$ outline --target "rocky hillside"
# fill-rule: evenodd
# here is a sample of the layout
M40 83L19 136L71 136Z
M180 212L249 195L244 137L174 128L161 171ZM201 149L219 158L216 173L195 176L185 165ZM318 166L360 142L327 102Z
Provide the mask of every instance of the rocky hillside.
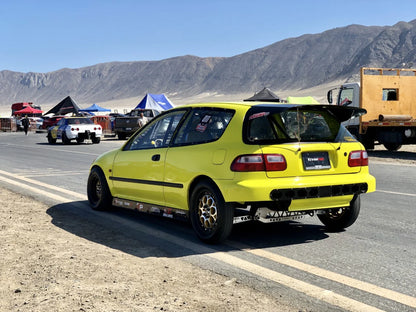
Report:
M277 42L271 45L232 57L224 58L220 57L204 58L193 56L185 56L150 62L117 62L105 63L77 69L64 69L47 73L22 73L7 71L0 71L0 105L9 105L14 102L25 101L32 101L38 104L56 102L69 95L80 103L90 103L134 97L142 97L146 92L155 93L180 94L186 96L199 94L204 92L237 93L251 93L266 86L275 91L298 88L307 88L340 79L348 79L358 74L360 66L400 67L413 63L416 67L416 20L409 22L400 22L393 26L371 27L356 25L332 29L319 34L310 34Z

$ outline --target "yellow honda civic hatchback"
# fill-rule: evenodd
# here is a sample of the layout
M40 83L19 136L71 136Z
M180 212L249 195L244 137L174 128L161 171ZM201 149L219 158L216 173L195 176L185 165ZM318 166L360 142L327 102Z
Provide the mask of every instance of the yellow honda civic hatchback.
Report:
M119 149L108 152L97 158L91 167L87 187L88 198L92 209L103 210L113 206L133 209L172 218L188 218L199 239L208 243L217 243L227 239L235 223L254 221L267 223L299 219L304 216L317 216L325 226L334 231L341 230L353 224L357 218L360 210L360 194L375 191L375 178L369 174L367 153L362 145L342 126L341 122L365 113L364 109L326 105L295 105L271 103L203 103L178 107L164 112L138 131Z

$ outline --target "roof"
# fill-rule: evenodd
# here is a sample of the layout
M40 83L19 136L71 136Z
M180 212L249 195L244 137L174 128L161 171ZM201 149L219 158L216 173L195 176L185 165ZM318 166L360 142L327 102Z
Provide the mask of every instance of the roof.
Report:
M68 96L65 98L55 106L46 113L44 115L50 114L52 113L56 115L64 115L68 113L73 113L77 114L80 110L79 106L74 102L70 96Z
M173 105L169 99L163 94L152 94L148 93L135 108L136 109L154 109L160 111L168 110L169 109L173 108Z
M259 92L254 94L253 96L249 98L244 100L245 101L263 101L280 102L281 100L279 96L278 96L274 93L268 88L265 87L260 91Z
M107 112L111 111L111 109L107 109L99 106L100 105L94 104L92 104L92 105L84 109L80 109L80 111L89 112Z

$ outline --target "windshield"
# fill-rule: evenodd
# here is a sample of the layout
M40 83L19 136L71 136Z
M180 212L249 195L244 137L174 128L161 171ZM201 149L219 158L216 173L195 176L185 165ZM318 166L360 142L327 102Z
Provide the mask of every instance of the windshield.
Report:
M286 110L264 110L260 112L248 111L244 128L244 139L247 144L273 144L287 142L336 142L355 141L354 137L342 126L336 117L326 110L313 108L298 107L294 107Z

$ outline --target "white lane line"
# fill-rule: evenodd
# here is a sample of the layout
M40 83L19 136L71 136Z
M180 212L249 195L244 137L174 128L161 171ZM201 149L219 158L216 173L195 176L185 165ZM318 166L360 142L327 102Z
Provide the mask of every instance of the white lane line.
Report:
M24 189L41 195L46 196L54 200L64 203L74 201L67 198L36 188L25 184ZM18 181L12 180L2 176L0 176L0 180L9 184L21 187L22 183Z
M16 144L6 143L2 144L0 144L1 145L7 146L11 146L26 149L34 149L32 148L38 149L56 151L74 154L81 154L94 156L98 156L102 153L95 154L97 153L92 153L76 151L62 148L57 147L57 148L48 147L42 146L24 146Z
M388 191L384 190L380 190L376 189L376 192L380 192L389 194L400 195L405 196L416 197L416 194L404 193L400 192Z
M376 295L411 307L416 308L416 298L394 291L387 289L362 281L336 273L317 267L292 259L273 253L263 249L250 249L250 247L239 243L227 243L227 245L264 258L271 260L275 262L289 266L315 275L321 277L367 292L371 293Z
M22 181L41 186L45 188L65 194L69 195L78 199L85 200L87 199L87 196L68 190L52 185L35 180L28 178L20 176L4 171L0 170L0 174L6 176ZM31 188L37 192L38 193L48 196L48 192L43 191L35 188ZM21 182L16 182L11 184L17 185L21 184ZM6 178L2 178L4 181L4 179L11 180ZM65 199L65 202L69 201Z
M309 296L328 303L353 312L377 312L384 311L377 308L338 294L331 291L305 282L263 267L241 259L222 252L216 252L212 254L206 254L210 257L229 264L256 275L275 282L305 294Z

